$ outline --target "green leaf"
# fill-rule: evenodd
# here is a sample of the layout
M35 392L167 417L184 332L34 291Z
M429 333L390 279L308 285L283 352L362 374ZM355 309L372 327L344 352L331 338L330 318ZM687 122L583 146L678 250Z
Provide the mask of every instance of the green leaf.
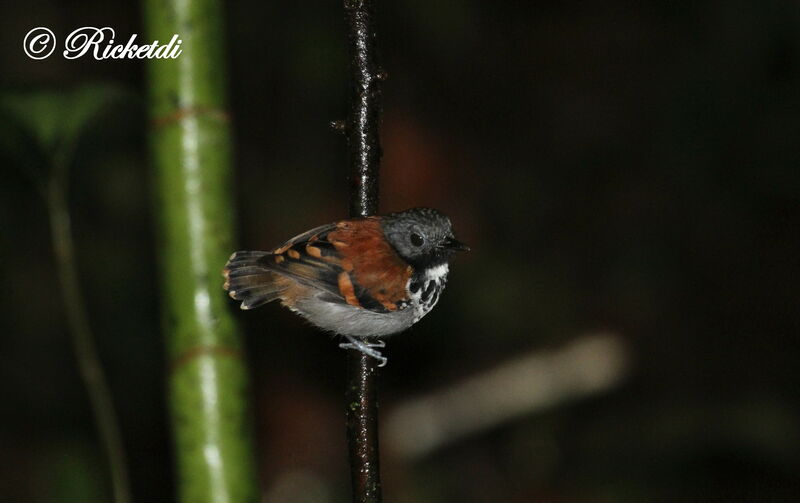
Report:
M112 106L123 101L125 93L115 86L94 84L66 91L60 90L42 90L7 93L0 96L0 111L8 120L9 127L17 131L4 131L4 138L19 138L20 134L29 137L38 147L51 165L64 166L69 164L82 135L91 123L99 118ZM3 140L6 148L13 147L16 141Z

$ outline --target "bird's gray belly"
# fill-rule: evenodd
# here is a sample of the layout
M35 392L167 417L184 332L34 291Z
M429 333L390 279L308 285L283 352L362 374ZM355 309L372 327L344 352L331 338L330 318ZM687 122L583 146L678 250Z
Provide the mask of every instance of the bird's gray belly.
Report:
M397 333L407 329L427 314L436 304L446 284L448 268L444 263L417 281L421 287L410 290L409 300L399 310L391 312L375 312L339 302L332 302L325 300L327 293L320 291L304 299L300 299L290 308L321 329L339 334L358 337L385 336Z
M414 309L409 308L387 313L379 313L347 304L328 302L315 298L301 299L296 303L293 309L321 329L339 334L359 337L380 336L385 336L400 332L410 327L417 319Z

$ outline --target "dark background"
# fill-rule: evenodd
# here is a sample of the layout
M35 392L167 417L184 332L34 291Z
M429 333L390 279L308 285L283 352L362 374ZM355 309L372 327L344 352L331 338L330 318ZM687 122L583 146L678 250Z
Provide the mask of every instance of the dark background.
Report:
M628 350L631 364L623 380L612 388L502 421L418 458L384 451L384 483L387 502L791 501L800 493L800 411L798 407L798 320L800 264L800 4L793 1L601 2L407 2L380 2L379 45L389 78L384 87L382 209L387 212L425 204L449 213L459 237L474 248L453 264L448 290L429 317L389 344L390 363L381 375L382 415L387 418L397 403L448 386L530 351L557 349L582 335L599 331L616 335ZM81 26L112 26L120 33L144 35L136 2L29 1L1 3L0 60L4 96L68 89L102 81L127 97L81 139L72 168L71 206L82 284L121 422L136 501L173 501L174 482L166 415L153 206L146 152L143 65L139 61L29 60L20 49L25 33L35 26L48 26L60 37ZM234 124L239 247L266 249L301 231L347 215L345 142L327 124L346 115L347 79L344 23L339 2L246 2L227 4L230 108ZM44 204L13 153L4 152L0 172L0 492L6 502L84 502L110 499L103 460L66 331ZM262 489L275 501L347 501L348 491L342 395L345 356L335 343L276 305L242 314L230 303L246 335Z

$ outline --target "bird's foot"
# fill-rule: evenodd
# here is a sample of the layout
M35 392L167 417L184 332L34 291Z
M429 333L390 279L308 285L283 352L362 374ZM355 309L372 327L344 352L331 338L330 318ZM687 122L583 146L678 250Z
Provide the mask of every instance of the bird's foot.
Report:
M343 349L354 349L363 353L375 359L379 362L377 366L380 367L384 367L389 360L374 348L382 348L386 346L385 341L381 340L378 340L374 342L368 342L349 336L344 336L349 342L339 344L339 347Z

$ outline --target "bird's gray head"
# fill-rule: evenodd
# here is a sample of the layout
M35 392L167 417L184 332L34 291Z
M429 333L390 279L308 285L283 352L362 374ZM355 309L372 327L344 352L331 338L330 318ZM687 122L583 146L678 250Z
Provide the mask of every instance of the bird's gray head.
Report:
M455 239L450 220L447 216L436 210L429 208L414 208L400 212L390 214L382 218L382 226L387 239L401 257L417 267L427 267L444 263L455 251L466 251L470 249Z

